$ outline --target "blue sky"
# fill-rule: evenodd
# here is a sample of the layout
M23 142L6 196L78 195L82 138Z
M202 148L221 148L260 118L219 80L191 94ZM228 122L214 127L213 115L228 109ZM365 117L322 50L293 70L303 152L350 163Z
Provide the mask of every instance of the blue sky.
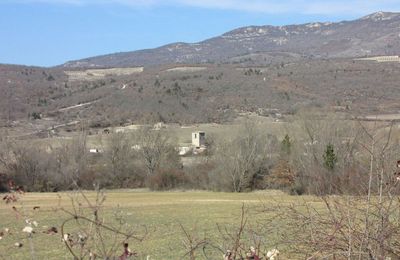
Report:
M337 21L354 19L378 11L400 11L400 0L0 0L0 63L51 66L60 64L68 61L97 55L156 47L177 41L190 42L200 41L239 27L251 25L281 25L319 21Z

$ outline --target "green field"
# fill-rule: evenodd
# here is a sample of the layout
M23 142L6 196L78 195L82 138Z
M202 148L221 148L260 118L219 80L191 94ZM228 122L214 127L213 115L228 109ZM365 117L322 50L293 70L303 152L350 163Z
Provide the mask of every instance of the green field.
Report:
M125 190L121 191L111 191L106 194L106 199L101 211L100 218L111 225L116 225L115 215L116 211L131 226L146 225L148 235L143 242L130 241L130 248L138 253L137 259L146 259L147 254L153 259L189 259L184 256L186 249L183 245L184 237L181 225L191 234L200 239L206 236L213 239L220 248L226 241L221 240L217 224L232 231L239 226L242 206L249 210L249 225L257 223L262 225L265 213L259 213L263 208L278 202L279 204L292 203L298 201L313 201L313 197L292 197L277 191L256 192L243 194L221 193L196 191L178 192L150 192L146 190ZM87 204L81 199L80 195L71 193L30 193L22 196L18 202L13 204L0 203L0 229L10 228L12 234L4 236L0 243L0 251L3 259L32 259L32 253L36 259L72 259L61 240L61 234L50 235L42 233L53 225L59 229L62 222L69 217L66 213L56 210L62 207L71 210L72 206L71 197L81 203L84 210L83 214L89 214L85 209ZM27 234L20 231L26 226L25 220L28 216L39 223L32 240L27 239ZM265 234L265 246L271 248L278 246L271 235ZM76 232L76 226L67 226L65 232ZM87 192L89 200L94 201L95 192ZM210 249L210 255L221 255L219 251ZM16 248L13 243L20 242L24 244L22 248ZM17 208L20 216L12 209L13 205ZM107 238L105 243L111 243L113 239ZM204 259L200 250L198 259ZM287 259L283 253L280 259ZM35 206L41 209L33 210Z

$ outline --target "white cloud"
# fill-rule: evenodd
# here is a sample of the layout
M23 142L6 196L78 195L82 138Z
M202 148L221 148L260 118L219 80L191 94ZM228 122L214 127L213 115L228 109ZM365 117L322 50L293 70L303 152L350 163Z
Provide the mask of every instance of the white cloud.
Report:
M32 3L62 4L85 5L115 4L136 7L178 6L186 6L202 8L240 11L273 14L297 13L298 14L322 14L326 15L349 14L366 14L382 10L385 11L400 11L400 2L397 0L5 0L5 2Z
M390 11L388 10L399 11L400 9L400 2L397 0L177 0L180 4L208 8L213 8L237 10L265 13L289 13L312 14L357 14L368 13L383 10Z

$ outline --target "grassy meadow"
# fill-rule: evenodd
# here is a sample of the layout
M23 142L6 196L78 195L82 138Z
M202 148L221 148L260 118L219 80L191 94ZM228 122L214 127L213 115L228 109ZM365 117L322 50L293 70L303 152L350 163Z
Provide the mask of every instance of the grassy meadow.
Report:
M200 239L205 236L221 242L218 246L222 246L225 241L221 240L217 224L232 231L240 225L242 206L249 210L249 225L262 224L265 213L261 213L263 208L278 202L282 204L306 201L313 203L314 199L310 197L292 197L278 191L268 191L238 194L196 191L176 192L150 192L146 190L120 190L107 192L105 201L101 209L100 218L111 225L117 225L116 215L121 216L129 226L145 225L147 229L147 236L143 242L130 241L130 248L138 253L137 259L146 259L147 255L151 255L151 259L189 259L184 257L186 250L183 243L185 239L181 225L191 234ZM31 259L33 254L35 259L72 259L61 240L60 227L63 221L71 216L59 210L61 208L72 210L72 200L83 205L83 209L87 205L80 195L72 193L28 193L22 196L18 202L11 204L0 203L0 229L9 228L11 232L0 240L0 256L4 259ZM27 239L27 234L20 231L26 226L25 220L27 217L38 222L38 227L34 227L35 232L31 240ZM267 247L273 248L277 246L272 234L261 234ZM58 234L50 235L42 232L53 226L58 227ZM86 192L87 196L92 203L96 196L96 192ZM209 254L219 259L221 254L218 250L211 250ZM64 232L74 232L76 225L66 226ZM20 241L23 245L20 249L13 245ZM112 243L113 239L107 238L105 243ZM143 232L144 228L138 227L139 232ZM199 250L199 259L204 259ZM286 259L284 252L280 258ZM17 212L13 210L13 206L17 208ZM33 210L34 206L41 208ZM122 252L122 247L117 252Z

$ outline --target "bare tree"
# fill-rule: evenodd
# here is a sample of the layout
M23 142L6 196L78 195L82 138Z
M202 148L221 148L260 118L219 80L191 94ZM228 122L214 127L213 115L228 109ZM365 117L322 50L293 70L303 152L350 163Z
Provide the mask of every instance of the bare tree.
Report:
M103 157L105 159L107 166L107 171L109 171L110 179L114 186L121 187L128 187L130 180L134 179L139 176L136 165L137 161L137 157L132 146L133 143L129 136L123 133L115 133L108 136L107 143L104 148L104 152Z
M53 166L54 170L55 177L57 180L57 182L61 189L71 189L77 187L74 185L79 184L82 178L86 173L89 167L88 153L87 146L87 135L85 131L84 131L75 136L71 139L61 140L56 144L51 147L51 154L54 158Z
M316 259L400 259L400 234L399 209L400 201L396 195L399 191L399 185L398 174L394 175L397 159L399 152L398 141L393 136L393 130L391 125L387 126L371 127L361 124L363 131L362 138L358 139L359 144L364 148L358 152L363 153L360 157L369 166L363 168L363 172L367 176L366 181L359 181L359 191L364 190L363 194L358 196L325 196L320 198L319 206L314 206L309 203L302 203L286 206L276 206L276 219L281 223L279 231L287 244L287 250L297 258Z
M43 191L47 190L49 182L51 159L46 153L45 149L43 147L35 145L31 145L28 143L20 141L6 141L1 149L0 160L2 167L7 174L9 178L13 179L18 185L23 185L27 190L32 191L36 190Z
M241 192L252 189L253 183L257 175L261 173L267 160L267 139L255 125L249 122L246 122L239 134L229 139L221 140L217 142L213 158L216 168L212 173L212 177L217 186L225 187L234 192Z
M146 127L137 131L133 135L133 148L137 151L138 155L141 159L146 169L148 176L154 175L159 169L163 167L165 168L179 164L180 160L171 139L167 134L163 132L158 130L154 130Z
M2 129L0 131L0 169L5 170L11 158L10 157L11 147L11 143L7 138L7 131Z
M350 176L358 166L356 158L356 154L359 148L358 140L361 136L362 131L357 122L345 120L334 115L322 115L318 113L310 112L298 115L294 120L289 131L294 140L292 150L290 157L290 164L294 166L298 175L298 182L302 182L307 192L317 194L329 194L355 191L353 184L357 186L358 182L353 183ZM334 167L328 168L324 156L326 156L327 148L335 157L335 163Z

